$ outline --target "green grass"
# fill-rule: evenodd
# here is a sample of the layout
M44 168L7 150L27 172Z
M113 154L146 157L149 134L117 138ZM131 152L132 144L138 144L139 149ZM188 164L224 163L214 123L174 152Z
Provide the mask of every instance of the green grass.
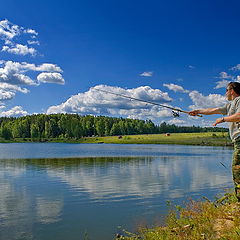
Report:
M228 132L207 132L205 133L173 133L169 136L165 136L165 134L155 134L133 135L124 135L120 137L118 136L96 137L85 137L78 139L60 139L55 138L49 139L44 139L40 141L47 142L55 142L78 143L102 143L125 144L169 144L192 145L216 146L231 146L232 144L228 136ZM28 138L24 139L20 138L18 139L10 140L6 140L0 139L0 142L31 142L32 140Z
M190 200L184 208L178 206L168 214L166 225L164 226L159 226L152 228L140 228L137 233L133 233L125 232L124 236L119 236L115 239L128 240L178 240L182 239L191 240L214 239L229 240L240 240L240 203L238 203L233 193L226 193L224 197L220 198L213 202L206 199L203 201L192 201Z
M209 132L205 133L173 133L169 136L165 136L165 134L156 134L134 135L127 135L119 137L120 136L98 137L82 138L77 142L86 143L103 143L126 144L169 144L192 145L198 145L221 146L228 146L232 145L230 140L228 137L228 133L216 132Z

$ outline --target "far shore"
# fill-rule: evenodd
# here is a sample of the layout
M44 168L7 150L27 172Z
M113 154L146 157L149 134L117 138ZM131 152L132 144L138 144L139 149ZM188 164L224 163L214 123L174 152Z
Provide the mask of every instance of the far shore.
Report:
M188 145L211 146L232 146L232 143L229 137L227 132L205 132L201 133L175 133L155 134L133 135L109 136L103 137L95 136L89 137L85 137L78 139L54 138L48 139L42 138L44 139L36 139L26 138L12 139L8 140L0 139L0 143L12 143L35 142L51 142L74 143L84 143L107 144L165 144L169 144Z

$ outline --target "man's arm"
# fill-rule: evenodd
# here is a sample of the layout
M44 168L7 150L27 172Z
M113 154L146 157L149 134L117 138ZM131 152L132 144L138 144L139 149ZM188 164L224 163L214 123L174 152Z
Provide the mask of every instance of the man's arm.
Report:
M198 114L210 115L215 114L222 114L218 108L206 108L208 109L204 109L194 110L189 112L189 115L194 116L196 116Z
M228 116L216 119L215 123L212 125L215 126L218 124L225 122L240 122L240 113L235 113L235 114Z

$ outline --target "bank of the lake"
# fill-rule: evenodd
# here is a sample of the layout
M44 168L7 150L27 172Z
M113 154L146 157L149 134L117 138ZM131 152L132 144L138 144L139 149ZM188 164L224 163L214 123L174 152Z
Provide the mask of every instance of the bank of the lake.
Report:
M100 143L113 144L171 144L188 145L211 146L232 146L231 140L230 140L227 132L206 132L202 133L182 133L160 134L154 134L134 135L112 136L101 137L97 136L89 137L85 137L78 139L56 138L44 139L40 139L20 138L9 140L0 139L0 142L33 142L31 141L38 142L53 142L76 143L97 143L102 144Z
M214 239L226 239L236 240L240 239L240 204L233 193L227 193L222 197L213 202L203 198L203 201L189 201L185 207L175 206L175 209L170 212L167 218L165 226L159 226L151 228L140 228L137 233L133 233L127 232L123 235L117 235L116 239L129 240L135 240L139 239L146 240L175 240L186 239L191 240Z

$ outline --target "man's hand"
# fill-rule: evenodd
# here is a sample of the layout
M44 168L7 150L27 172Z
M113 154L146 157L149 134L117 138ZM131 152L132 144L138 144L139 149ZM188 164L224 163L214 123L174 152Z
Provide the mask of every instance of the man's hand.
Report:
M200 114L200 110L194 110L187 113L191 116L195 116L199 114Z
M214 124L211 125L215 126L221 123L225 122L224 117L220 118L217 118Z

